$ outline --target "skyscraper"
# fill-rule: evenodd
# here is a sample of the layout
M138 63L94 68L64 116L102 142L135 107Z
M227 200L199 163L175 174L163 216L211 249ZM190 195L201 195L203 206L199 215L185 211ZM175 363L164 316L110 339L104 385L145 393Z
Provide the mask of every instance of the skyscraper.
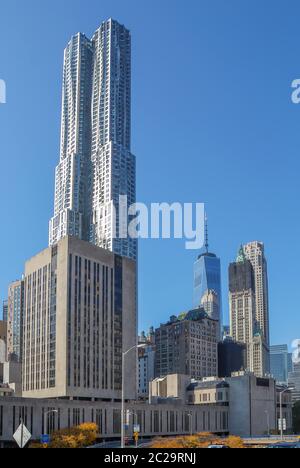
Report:
M116 21L110 19L102 24L91 40L82 34L74 36L65 50L62 112L61 151L60 163L56 171L55 205L54 216L50 222L50 245L53 245L66 235L71 235L132 259L137 258L137 241L128 237L126 228L129 221L128 209L136 200L136 163L131 151L131 39L130 32Z
M292 373L292 355L289 353L287 345L276 345L270 347L270 373L278 383L283 384L288 384L288 376L291 371Z
M207 300L203 297L208 295L206 293L212 292L216 295L219 305L219 309L218 313L220 325L220 331L222 328L222 298L221 275L221 260L214 254L209 252L208 232L206 224L206 241L205 252L200 255L194 265L194 285L193 304L194 308L200 307L203 300Z
M50 222L50 234L49 239L50 245L54 245L65 236L70 235L85 240L89 240L90 200L89 189L91 178L91 107L93 63L93 46L91 41L83 35L79 33L71 39L64 53L63 85L62 106L60 162L56 169L55 186L55 197L54 216Z
M251 344L253 339L255 327L255 284L253 270L251 263L246 258L242 249L241 249L237 258L236 262L231 264L229 268L229 286L230 308L230 315L231 335L234 341L246 344L247 350L246 366L249 371L252 367L251 350Z
M254 270L251 262L247 258L243 247L241 247L236 262L231 264L229 268L229 288L231 334L234 341L246 344L247 350L246 364L247 369L259 376L265 376L269 371L269 350L256 319L256 287Z
M264 249L264 244L256 241L247 244L244 246L244 250L246 257L251 263L254 272L255 286L256 314L256 321L268 347L270 344L269 315L268 281L267 264Z

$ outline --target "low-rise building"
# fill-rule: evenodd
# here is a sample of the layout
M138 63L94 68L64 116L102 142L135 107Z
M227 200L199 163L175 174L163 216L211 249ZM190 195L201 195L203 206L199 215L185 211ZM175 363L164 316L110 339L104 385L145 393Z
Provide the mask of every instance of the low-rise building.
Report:
M31 434L33 440L40 440L41 434L50 433L58 429L68 428L87 422L92 422L97 424L99 428L99 439L118 439L121 435L121 403L114 403L95 401L68 400L44 399L0 398L0 447L13 441L13 435L20 423L21 418ZM127 435L132 437L134 424L138 424L141 430L140 437L172 436L187 435L191 433L209 432L224 435L228 435L228 407L222 407L215 405L190 406L182 404L173 400L159 404L133 403L126 405L126 410L130 416Z
M242 372L234 374L229 378L224 379L212 378L207 378L200 381L191 380L188 376L168 376L165 378L157 379L153 382L152 391L156 399L151 402L159 401L160 398L165 400L175 398L183 404L187 404L192 407L197 406L210 406L224 408L228 408L228 422L229 432L234 435L246 438L266 435L271 431L278 431L278 389L277 391L275 380L271 378L258 378L252 373ZM284 402L284 414L287 424L287 430L288 434L292 428L292 406Z

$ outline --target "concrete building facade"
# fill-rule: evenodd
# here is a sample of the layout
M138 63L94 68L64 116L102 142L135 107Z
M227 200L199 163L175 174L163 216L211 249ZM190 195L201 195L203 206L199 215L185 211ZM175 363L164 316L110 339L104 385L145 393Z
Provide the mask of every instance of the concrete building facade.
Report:
M99 439L119 439L121 435L121 408L120 403L94 402L6 398L0 398L0 447L6 442L13 442L13 434L18 427L22 418L26 426L33 436L33 440L40 440L41 434L50 433L58 429L69 428L85 422L95 422L99 428ZM134 424L139 423L141 430L140 437L146 437L187 435L191 432L198 433L206 431L221 434L228 435L228 408L217 405L192 406L179 404L174 401L168 403L152 405L145 403L127 404L126 409L131 414L127 435L132 437ZM46 412L56 410L56 414L45 416Z
M72 237L66 237L56 245L45 250L27 262L25 268L25 290L23 360L23 396L27 398L75 398L117 400L121 398L122 369L122 353L136 345L137 340L136 285L136 265L134 261L120 257L106 250ZM126 364L132 371L127 376L125 387L126 399L136 399L136 353L132 352L126 359Z
M156 399L155 401L171 399L177 399L182 405L187 404L193 408L197 406L216 407L225 408L228 413L228 426L230 434L246 438L267 435L269 431L278 431L277 417L278 411L278 391L275 380L271 378L258 378L252 373L242 372L237 373L226 379L208 378L197 381L183 375L168 376L154 381L152 387L152 392ZM284 400L284 411L286 416L288 433L292 430L292 406ZM221 416L226 418L225 413Z

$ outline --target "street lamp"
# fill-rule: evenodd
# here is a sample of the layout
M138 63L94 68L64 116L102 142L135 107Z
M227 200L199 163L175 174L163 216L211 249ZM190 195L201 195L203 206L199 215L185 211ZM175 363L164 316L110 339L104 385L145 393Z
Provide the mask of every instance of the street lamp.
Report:
M283 441L283 407L282 398L284 393L287 393L285 392L290 391L294 389L290 387L286 387L283 391L280 392L280 424L281 440Z
M144 343L142 344L136 345L129 349L125 352L122 353L122 395L121 416L121 448L124 449L125 447L125 359L128 354L134 350L146 348L148 344Z
M190 422L190 436L193 436L193 415L194 414L190 413L188 415Z
M47 434L48 430L48 425L47 423L48 419L47 419L50 414L55 414L53 413L57 414L58 412L58 410L51 410L44 413L44 429L45 435L49 435L51 434Z

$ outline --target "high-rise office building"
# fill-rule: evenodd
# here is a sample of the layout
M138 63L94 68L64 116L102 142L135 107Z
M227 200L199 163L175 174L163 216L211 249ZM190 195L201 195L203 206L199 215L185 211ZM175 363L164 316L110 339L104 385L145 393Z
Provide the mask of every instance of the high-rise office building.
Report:
M292 373L292 356L288 349L288 345L276 345L270 347L270 372L274 379L280 384L288 384L288 376L291 371Z
M246 363L247 369L259 376L265 376L269 371L269 353L268 348L256 319L256 286L254 270L251 262L246 257L243 247L241 247L236 262L231 264L229 268L229 286L230 308L231 335L234 341L246 344L247 352Z
M244 246L244 250L246 257L251 263L254 271L255 287L256 315L256 322L268 347L270 344L269 313L268 281L267 264L265 256L264 244L256 241L247 244Z
M24 281L20 280L13 283L9 286L8 293L8 308L7 331L7 353L8 359L20 362L22 361L23 326L24 302Z
M137 258L137 241L128 236L127 226L130 221L127 208L136 202L136 167L135 158L131 152L131 34L125 27L110 19L102 24L90 41L83 33L73 37L65 50L62 111L61 148L60 163L56 171L55 204L54 216L50 222L50 246L54 244L67 235L75 236L123 256L133 259Z
M200 255L194 265L194 282L193 305L194 309L200 307L203 301L205 302L207 298L207 294L211 294L212 292L216 295L219 306L218 317L220 328L220 337L221 339L222 321L222 298L221 275L221 260L213 253L209 253L208 229L206 223L206 239L205 252ZM215 299L213 303L217 303Z
M235 342L245 343L247 346L247 369L250 369L251 365L250 351L249 347L254 335L255 329L255 284L253 270L251 263L245 257L241 249L236 262L231 264L229 268L229 284L230 306L230 314L231 336Z
M54 246L50 247L27 262L25 268L25 287L23 362L23 396L31 398L74 398L108 400L120 400L122 383L122 353L137 345L136 281L136 266L135 261L120 256L73 237L65 237ZM126 358L126 365L130 372L125 375L125 399L136 399L136 352L132 351Z
M7 322L8 312L8 302L6 299L4 302L3 300L2 315L2 320L5 322Z
M161 325L156 331L155 336L156 351L155 360L155 377L162 377L173 374L180 374L187 375L195 379L201 379L205 377L218 377L218 358L217 354L218 334L218 322L208 317L202 307L177 317L171 317L170 321L166 324Z

